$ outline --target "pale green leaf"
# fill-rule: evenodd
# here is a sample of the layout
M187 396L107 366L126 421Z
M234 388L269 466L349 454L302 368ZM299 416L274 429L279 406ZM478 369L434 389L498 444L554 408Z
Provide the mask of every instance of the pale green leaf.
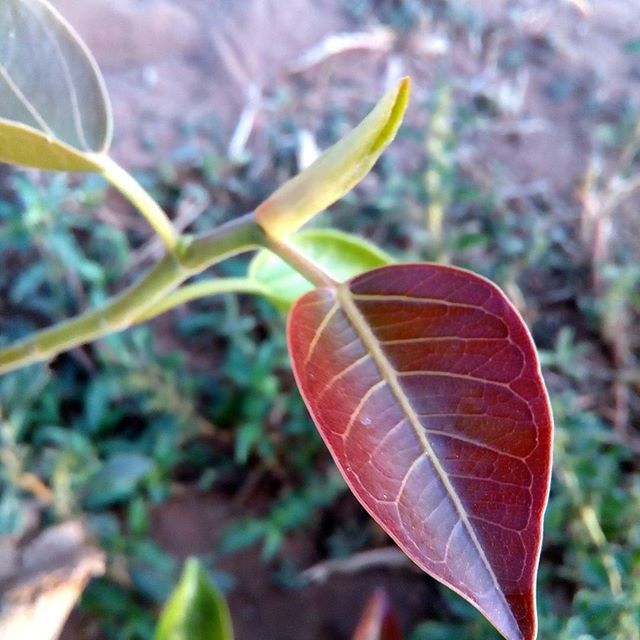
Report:
M113 455L107 460L99 471L89 480L86 491L85 502L88 508L98 508L119 502L130 496L142 480L154 470L154 462L146 456L133 452L121 452Z
M90 155L94 153L102 153L108 148L111 136L111 116L109 102L100 73L89 51L63 17L46 0L1 0L0 5L0 161L49 169L71 170L98 170Z
M255 210L255 218L268 235L278 239L285 237L298 229L315 215L341 198L366 176L388 144L393 140L402 121L409 97L410 83L409 78L403 78L398 85L387 93L357 127L321 155L314 163L283 185Z
M393 262L392 258L373 244L357 236L330 229L314 229L300 232L291 237L288 242L293 245L337 281L344 281L365 271ZM253 259L249 268L249 278L260 284L266 296L282 310L286 310L302 295L313 288L313 285L280 258L268 250L262 250Z
M0 162L51 170L66 171L102 171L102 167L97 160L101 157L97 154L83 153L61 142L50 138L36 130L21 124L15 123L0 119Z
M194 558L189 558L186 563L180 580L164 607L155 632L154 640L233 640L233 631L228 607L223 597L208 577L198 561Z

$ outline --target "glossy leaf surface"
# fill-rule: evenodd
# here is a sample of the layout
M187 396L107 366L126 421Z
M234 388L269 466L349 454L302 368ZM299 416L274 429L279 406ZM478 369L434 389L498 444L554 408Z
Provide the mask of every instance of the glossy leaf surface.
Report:
M288 240L308 258L318 265L337 281L343 281L370 269L391 263L392 258L376 246L360 237L331 229L312 229L297 233ZM281 309L288 310L301 295L313 289L313 285L289 265L271 251L261 250L253 259L249 268L249 278L261 285L266 295Z
M44 0L4 0L0 5L0 161L52 169L69 169L90 170L94 168L88 155L106 150L110 142L111 130L111 117L109 104L101 76L91 55L73 30L52 6Z
M397 617L390 604L388 597L383 589L378 589L369 600L366 605L359 623L353 637L353 640L401 640L402 636L399 623Z
M198 561L194 557L187 560L179 582L162 611L153 640L233 640L233 631L228 607L225 600L212 583Z
M543 512L547 501L551 461L552 420L546 391L541 377L534 345L521 318L498 288L485 279L464 270L439 265L415 264L380 267L334 289L320 288L305 295L294 306L289 317L288 340L296 379L313 419L354 494L413 561L473 603L508 640L531 640L536 636L535 577L539 558Z

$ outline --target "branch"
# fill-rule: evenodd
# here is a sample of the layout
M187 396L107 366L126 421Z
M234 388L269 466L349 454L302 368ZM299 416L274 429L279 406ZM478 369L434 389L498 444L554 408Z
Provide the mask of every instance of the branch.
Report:
M163 300L166 296L188 278L204 269L233 255L256 248L261 244L262 235L251 213L218 228L214 231L176 245L176 252L164 256L145 276L101 307L33 334L15 344L0 350L0 375L32 363L49 360L62 352L115 332L123 330L151 316L148 311Z

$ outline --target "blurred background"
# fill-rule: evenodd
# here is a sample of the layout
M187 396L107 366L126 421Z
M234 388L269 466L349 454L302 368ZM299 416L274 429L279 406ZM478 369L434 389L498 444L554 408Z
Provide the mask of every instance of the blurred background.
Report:
M183 230L207 230L250 209L361 119L388 85L407 73L413 78L413 95L406 123L396 141L362 185L314 223L358 232L400 259L448 262L478 271L500 284L525 316L539 348L556 418L555 469L539 578L540 637L562 640L632 640L640 638L640 13L639 0L439 1L397 0L55 0L55 4L91 47L106 77L115 113L114 157L138 176ZM195 302L142 326L0 379L0 582L5 600L32 587L43 566L49 586L73 595L92 579L61 636L66 640L150 640L157 613L188 555L198 555L228 597L238 639L347 640L374 586L385 586L409 640L495 640L499 636L462 600L411 566L347 491L295 391L286 353L283 316L266 301L232 296ZM0 169L0 342L6 343L103 300L161 255L143 220L99 179ZM220 274L242 274L246 258L219 266Z

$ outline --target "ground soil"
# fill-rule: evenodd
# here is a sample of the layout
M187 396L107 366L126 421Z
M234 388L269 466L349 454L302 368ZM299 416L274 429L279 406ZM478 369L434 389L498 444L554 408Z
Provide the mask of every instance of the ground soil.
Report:
M442 604L436 586L409 565L391 568L375 567L349 574L334 573L324 582L289 590L275 583L273 572L274 566L261 561L259 548L224 558L216 562L216 567L234 577L237 586L229 592L229 603L237 638L262 638L266 640L338 640L350 638L360 612L376 587L384 587L397 610L403 627L408 630L418 623L436 614ZM247 514L246 508L232 507L225 496L218 494L204 494L188 489L162 505L153 515L154 538L169 552L180 558L193 554L211 553L215 547L217 535L232 518ZM283 555L303 566L311 566L319 560L315 537L302 535L288 543Z

